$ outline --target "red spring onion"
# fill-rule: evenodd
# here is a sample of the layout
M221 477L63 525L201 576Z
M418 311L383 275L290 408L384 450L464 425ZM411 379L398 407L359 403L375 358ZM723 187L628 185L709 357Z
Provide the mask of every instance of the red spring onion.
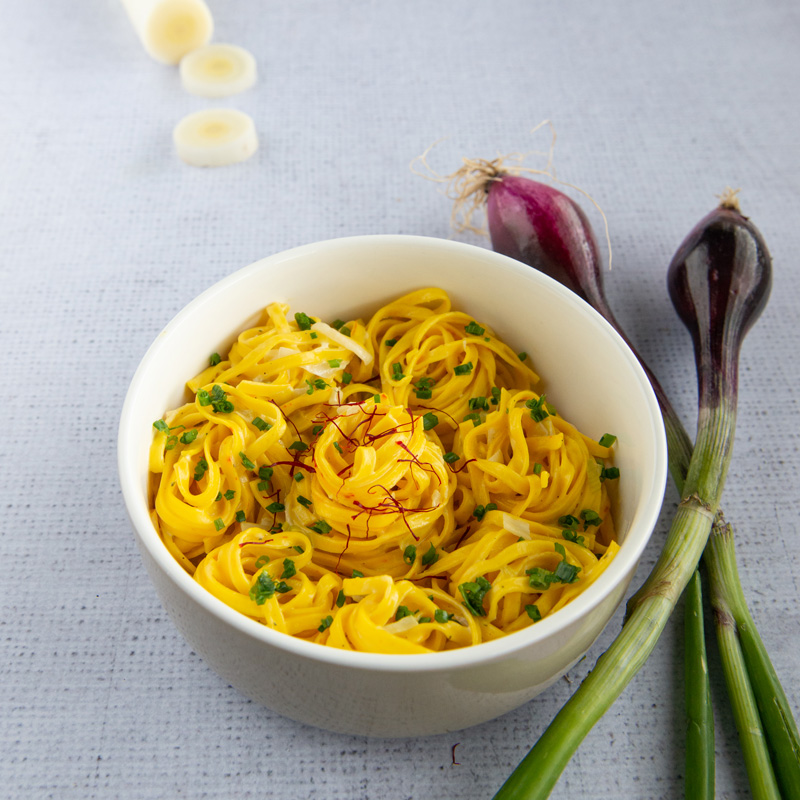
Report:
M692 461L693 445L659 382L640 357L662 408L670 453L670 471L684 499L661 556L648 581L629 602L628 619L620 635L584 683L595 690L580 688L500 791L496 797L546 797L582 738L621 692L651 652L703 550L718 503L732 444L739 345L769 295L769 256L757 230L738 213L733 193L694 230L674 261L671 281L679 287L679 275L687 275L680 253L706 248L706 258L738 273L737 279L758 277L737 262L744 251L749 253L749 266L759 266L761 282L751 283L732 306L714 288L717 279L709 272L693 279L702 286L704 280L717 303L709 331L714 333L696 348L700 380L726 388L725 413L711 393L701 407L697 457ZM465 161L463 168L447 178L458 194L454 215L469 202L466 229L472 212L486 201L489 229L494 249L548 274L578 294L604 316L636 351L611 311L604 293L600 260L592 229L582 209L562 191L506 170L500 158L494 161ZM742 621L739 632L747 631L750 655L746 668L759 676L771 705L777 744L769 747L789 763L782 785L793 786L798 751L796 725L779 683L747 609L735 571L730 526L725 526L730 542L724 580L734 598L728 603ZM688 789L695 796L707 796L714 777ZM719 220L729 224L728 237L742 246L738 247L715 234ZM576 707L594 694L589 710ZM606 676L612 685L596 680L598 672ZM714 752L706 732L705 751ZM719 607L720 589L711 592ZM687 310L687 319L698 309Z

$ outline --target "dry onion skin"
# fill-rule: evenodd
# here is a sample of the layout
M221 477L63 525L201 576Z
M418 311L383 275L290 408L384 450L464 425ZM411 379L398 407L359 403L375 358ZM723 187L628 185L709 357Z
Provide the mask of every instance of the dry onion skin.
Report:
M151 518L171 554L198 583L233 609L275 630L315 643L363 652L420 654L478 644L524 629L562 608L595 581L618 551L612 512L613 491L620 473L612 464L613 435L593 440L565 421L536 389L539 379L528 358L499 340L489 326L452 307L446 292L428 287L394 299L368 319L325 321L276 303L265 308L257 325L242 332L227 354L210 356L209 367L186 384L193 399L155 422L150 455Z

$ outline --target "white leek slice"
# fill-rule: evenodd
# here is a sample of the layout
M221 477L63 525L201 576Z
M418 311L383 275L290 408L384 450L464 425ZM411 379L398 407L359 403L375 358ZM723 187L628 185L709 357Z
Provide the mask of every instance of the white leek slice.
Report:
M507 513L503 512L503 528L510 533L526 539L530 539L530 528L527 522L524 520Z
M213 31L213 18L204 0L121 0L139 38L148 54L157 60L169 64L176 64L189 52L207 43L211 38Z
M228 96L245 91L255 84L257 76L256 62L251 53L239 46L219 43L199 47L186 54L181 60L179 70L182 83L185 90L192 94L211 98Z
M403 633L419 625L417 621L413 616L409 615L398 620L382 626L385 632L396 635Z
M372 355L362 346L356 342L350 337L346 336L331 326L323 322L319 321L312 324L311 328L316 331L326 336L331 340L354 353L362 362L365 366L369 366L374 360Z
M258 149L258 139L254 123L250 116L240 111L231 109L208 109L189 114L178 123L173 132L173 138L179 157L187 163L196 166L220 166L241 162L251 157Z

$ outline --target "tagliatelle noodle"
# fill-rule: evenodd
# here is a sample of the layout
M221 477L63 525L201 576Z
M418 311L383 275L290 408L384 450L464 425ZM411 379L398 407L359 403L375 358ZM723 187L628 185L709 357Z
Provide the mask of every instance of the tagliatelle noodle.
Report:
M157 421L150 453L151 516L170 553L208 591L235 610L279 632L341 649L388 653L423 653L474 645L516 632L559 610L596 580L618 550L609 490L611 450L573 428L534 390L539 380L526 358L498 339L490 327L453 308L445 291L428 287L383 305L369 320L323 321L276 303L265 308L256 325L242 332L226 354L212 356L209 367L186 384L192 399Z

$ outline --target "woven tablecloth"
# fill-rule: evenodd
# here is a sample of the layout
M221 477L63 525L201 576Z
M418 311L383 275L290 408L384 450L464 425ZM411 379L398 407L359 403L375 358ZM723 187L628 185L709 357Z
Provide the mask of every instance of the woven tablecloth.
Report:
M463 158L531 151L525 163L544 168L550 128L532 129L549 118L557 133L554 162L558 178L586 189L606 215L613 257L606 288L618 317L658 375L691 432L696 428L696 380L691 346L664 289L666 268L678 244L727 186L741 189L742 208L760 226L774 257L774 290L766 312L746 340L742 356L739 427L723 505L737 529L740 574L755 617L794 709L800 707L797 638L798 451L800 186L800 6L787 0L678 0L666 3L537 0L368 2L364 0L208 0L216 21L215 40L241 44L256 55L261 79L254 89L222 102L254 116L262 147L246 164L207 170L186 166L174 154L170 130L184 114L219 103L185 94L176 71L147 57L117 0L42 3L0 0L0 109L0 328L9 377L4 385L0 546L0 796L11 798L305 798L363 800L491 797L620 629L622 609L580 664L543 695L499 719L461 732L422 739L381 740L333 734L295 723L249 701L210 670L172 627L146 576L124 511L116 471L116 428L127 385L147 346L181 306L218 279L263 256L316 240L370 232L454 237L488 248L488 240L450 229L450 204L440 186L414 175L408 164L436 141L428 161L437 172L452 172ZM678 612L643 670L588 736L553 792L557 798L676 798L682 796L684 741L682 621ZM747 782L713 637L709 636L712 689L716 706L718 797L747 798ZM670 485L659 524L630 590L639 585L657 556L678 498ZM576 193L603 242L603 217L585 197Z

